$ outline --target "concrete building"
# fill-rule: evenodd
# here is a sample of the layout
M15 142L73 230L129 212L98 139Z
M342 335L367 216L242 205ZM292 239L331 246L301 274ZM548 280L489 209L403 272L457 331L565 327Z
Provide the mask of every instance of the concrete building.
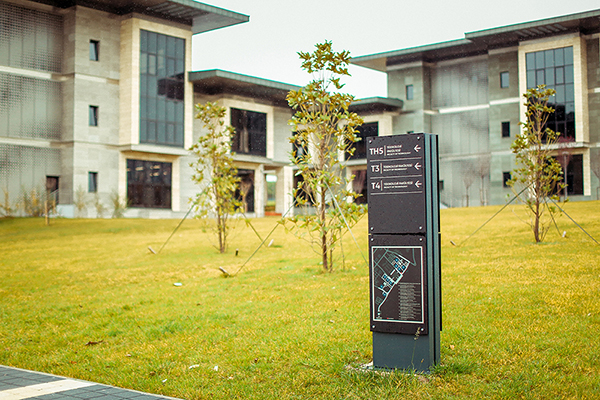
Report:
M297 86L219 70L190 72L189 77L194 87L194 103L216 102L227 110L225 119L236 129L232 145L234 159L239 175L248 194L245 199L246 211L249 215L264 216L266 210L283 215L292 205L293 168L290 164L290 153L292 148L289 140L292 133L288 122L293 114L285 99L288 91L300 89ZM195 124L193 137L197 139L202 132L200 124ZM267 206L268 197L272 197L273 206ZM273 193L267 193L269 185L273 187ZM268 185L267 180L273 184Z
M233 144L235 162L247 194L244 198L248 216L262 216L269 212L284 214L291 206L295 175L289 161L291 128L288 123L292 112L284 98L296 86L219 70L191 71L191 35L249 21L248 16L189 0L0 0L0 203L13 205L31 189L52 191L62 216L96 217L102 205L108 218L114 196L130 199L126 217L162 218L183 216L198 188L191 180L193 158L188 150L202 132L201 122L194 118L194 104L214 101L227 108L226 122L237 128ZM504 185L515 165L510 148L524 114L521 95L529 86L545 83L557 90L552 128L562 132L567 140L555 149L557 156L565 156L569 195L573 200L599 199L600 151L600 10L470 33L464 39L354 58L353 63L388 73L388 97L357 100L350 108L365 118L360 137L424 131L440 134L440 185L442 202L450 206L503 203L511 190ZM352 187L366 199L366 153L363 141L356 144L356 153L347 161L347 173L355 176ZM78 197L87 203L82 213L75 209Z
M524 118L523 94L530 87L545 84L558 92L552 102L556 111L549 125L554 130L561 132L565 141L555 148L557 158L565 160L569 198L576 200L598 199L600 167L600 10L467 33L463 39L353 58L352 63L388 73L388 95L403 100L403 108L392 120L392 133L397 134L411 132L431 132L439 134L441 201L450 206L458 206L503 203L511 192L506 183L515 164L510 148Z
M15 0L0 0L0 188L8 194L9 202L14 204L24 191L49 189L58 199L58 211L65 216L74 216L77 191L83 191L88 205L85 216L96 216L96 210L88 204L96 198L109 209L111 195L128 196L132 204L125 215L144 217L170 217L187 210L190 189L188 150L194 139L194 89L188 75L191 68L191 35L249 21L248 16L189 0L105 0L101 1Z

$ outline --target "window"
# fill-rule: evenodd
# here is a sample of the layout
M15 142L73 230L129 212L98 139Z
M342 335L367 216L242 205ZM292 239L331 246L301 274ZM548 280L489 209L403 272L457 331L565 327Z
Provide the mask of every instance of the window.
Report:
M255 212L254 199L254 171L246 169L238 169L237 175L240 179L239 185L236 191L235 195L237 199L241 201L243 206L244 212Z
M92 193L96 193L98 188L97 183L97 179L98 173L96 172L88 172L88 192Z
M507 188L511 186L508 185L508 182L511 178L511 172L503 172L503 187Z
M500 73L500 88L509 88L509 72L507 71L505 71Z
M99 61L99 48L100 42L96 40L90 40L89 45L89 59L92 61Z
M410 85L406 85L406 100L413 100L414 98L414 88L412 84Z
M172 163L127 159L127 196L130 202L131 207L156 208L171 208L172 168Z
M444 190L444 180L439 180L438 185L438 191L440 192Z
M365 159L367 155L367 148L366 141L368 137L378 136L378 122L373 122L371 123L366 123L362 125L357 128L358 131L357 136L359 137L359 141L355 142L353 146L355 150L353 156L346 155L346 159Z
M565 177L566 175L567 191L568 195L584 195L583 172L583 155L573 155L568 164L566 168Z
M352 184L352 188L354 192L361 195L355 199L355 203L360 204L368 204L368 192L366 183L366 179L367 171L365 170L356 170L351 172L353 172L354 178Z
M562 137L565 137L571 140L575 140L574 85L573 58L573 47L561 48L529 53L526 53L527 87L532 88L545 83L546 87L556 89L556 94L550 99L549 104L555 111L548 120L547 127L557 132L560 132Z
M302 157L307 155L308 153L308 147L306 143L300 143L298 139L297 138L293 140L292 151L292 156L294 159Z
M299 207L301 202L306 201L308 205L314 205L314 198L313 194L308 185L304 183L304 177L301 173L297 175L294 175L294 184L293 188L294 202L294 207ZM294 172L297 173L297 171Z
M502 129L501 127L502 133L502 137L505 138L510 137L510 122L503 122L501 123Z
M143 30L140 30L140 143L164 145L178 147L184 147L184 108L185 40L180 38Z
M98 126L98 115L99 107L90 105L89 108L89 126Z
M238 153L262 156L266 156L266 134L267 126L265 113L251 111L231 108L231 124L235 129L235 133L232 144L232 150Z
M46 185L47 197L50 201L54 201L56 205L59 201L59 177L55 176L46 176Z

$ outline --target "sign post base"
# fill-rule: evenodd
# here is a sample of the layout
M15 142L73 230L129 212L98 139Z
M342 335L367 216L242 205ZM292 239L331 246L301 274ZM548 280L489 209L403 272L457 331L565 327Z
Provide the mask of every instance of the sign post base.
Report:
M424 336L389 333L373 332L373 368L394 369L419 372L429 372L430 368L434 366L435 360L431 359L432 350L429 342L431 338L427 335Z

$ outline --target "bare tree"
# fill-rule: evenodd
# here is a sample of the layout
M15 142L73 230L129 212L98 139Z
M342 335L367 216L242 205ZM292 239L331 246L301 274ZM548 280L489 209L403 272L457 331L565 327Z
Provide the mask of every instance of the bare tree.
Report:
M477 162L477 170L480 180L480 203L483 207L488 204L488 200L487 191L485 185L485 179L489 177L491 156L487 154L480 157Z
M478 172L472 160L461 160L461 169L462 179L465 189L465 193L466 207L469 207L469 190L478 175Z
M567 198L567 168L572 158L572 154L568 144L574 141L569 138L560 136L557 141L558 149L558 154L556 158L561 167L563 174L563 200Z

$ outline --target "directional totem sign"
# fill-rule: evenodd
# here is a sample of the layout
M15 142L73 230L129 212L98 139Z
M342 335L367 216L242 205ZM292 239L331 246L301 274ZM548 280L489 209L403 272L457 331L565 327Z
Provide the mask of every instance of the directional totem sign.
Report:
M370 328L373 334L373 364L375 368L389 368L419 371L426 371L439 362L440 352L441 309L439 235L439 210L437 136L429 133L419 133L367 138L367 169L370 265Z
M369 214L370 231L378 233L412 233L425 231L425 192L423 135L404 135L403 142L399 144L396 136L368 138L367 147L368 156L367 167Z

